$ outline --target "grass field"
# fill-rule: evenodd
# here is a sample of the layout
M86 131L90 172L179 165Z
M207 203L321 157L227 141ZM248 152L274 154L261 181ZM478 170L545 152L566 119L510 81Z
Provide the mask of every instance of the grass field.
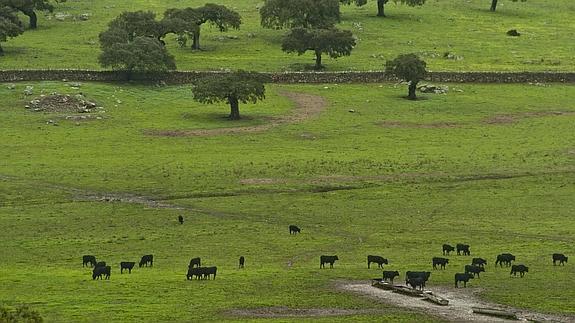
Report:
M448 95L422 95L425 99L413 102L402 99L407 89L392 84L305 86L269 86L265 102L241 107L245 119L235 124L225 119L227 107L194 104L189 86L157 88L153 86L86 83L77 91L61 82L19 83L13 91L0 85L0 118L2 125L0 172L0 304L30 304L49 321L174 321L239 319L226 312L233 309L272 307L377 310L384 312L340 317L312 317L307 320L423 321L436 319L384 305L362 297L336 290L337 282L369 279L380 275L380 270L366 268L366 254L382 254L391 260L388 270L431 270L431 257L440 255L442 243L470 243L473 255L488 258L487 273L471 283L488 300L544 312L575 314L574 266L552 267L550 254L557 252L574 255L575 159L575 92L573 86L483 85L452 85ZM217 136L167 137L145 135L149 130L183 130L262 125L293 110L293 103L281 94L285 91L323 96L328 106L318 117L300 123L283 125L264 132ZM106 108L101 120L67 121L64 114L33 113L23 108L27 99L21 94L26 84L34 86L35 93L83 93ZM187 262L197 255L206 263L219 266L216 281L185 281ZM493 268L496 254L510 251L531 268L525 278L510 279L508 270ZM111 281L91 281L91 270L80 267L82 254L93 254L114 266ZM452 256L446 272L433 272L429 286L452 285L453 273L461 271L471 258ZM136 261L149 252L157 258L153 269L135 269L131 275L119 275L119 261ZM322 254L337 254L340 260L333 269L319 270L318 258ZM151 207L141 202L144 196L181 209ZM97 200L102 196L132 198L134 203ZM288 236L289 223L302 227L302 235ZM246 269L236 269L238 256L246 256ZM180 213L186 218L183 226L175 220ZM415 13L433 12L431 4ZM401 14L404 9L394 8L388 14ZM365 12L355 9L346 9L346 14ZM504 11L515 6L507 2Z
M375 0L364 7L344 6L340 28L351 29L358 39L358 44L351 57L324 61L329 70L382 70L386 60L403 53L414 52L419 54L427 61L430 70L455 71L571 71L575 69L575 25L571 14L575 9L575 4L569 0L513 2L502 1L496 13L489 12L490 0L446 1L430 1L420 9L391 4L387 4L387 19L376 18ZM166 8L174 7L201 6L206 1L194 0L182 1L174 0L152 1L146 0L114 1L70 0L56 9L56 13L69 15L63 22L40 13L38 30L30 31L3 44L7 56L0 58L0 69L77 68L99 69L97 57L100 52L98 34L105 29L108 22L123 11L152 10L161 17ZM203 52L178 47L173 35L167 36L168 47L181 70L250 69L266 71L298 70L313 62L313 54L300 56L284 54L281 50L281 38L285 31L267 30L260 27L258 8L261 0L220 0L216 2L236 9L244 17L241 29L222 34L212 27L204 26L202 32ZM511 29L517 29L522 33L522 37L508 37L505 33ZM92 15L88 21L72 20L83 12ZM446 52L461 58L457 60L442 58ZM227 38L227 34L238 39Z

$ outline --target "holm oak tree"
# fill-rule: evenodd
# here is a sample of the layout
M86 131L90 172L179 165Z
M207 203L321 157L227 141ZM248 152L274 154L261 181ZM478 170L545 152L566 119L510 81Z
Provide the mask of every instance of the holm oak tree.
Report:
M386 62L385 72L393 75L409 83L408 99L412 100L416 100L416 90L417 84L427 75L426 66L426 62L422 60L415 54L403 54L392 60Z
M6 6L0 6L0 56L3 56L4 54L1 44L1 42L5 42L9 38L15 37L23 33L23 24L14 13L14 9Z
M266 28L276 29L302 27L303 28L330 28L340 21L340 15L339 0L266 0L264 4L260 9L261 25Z

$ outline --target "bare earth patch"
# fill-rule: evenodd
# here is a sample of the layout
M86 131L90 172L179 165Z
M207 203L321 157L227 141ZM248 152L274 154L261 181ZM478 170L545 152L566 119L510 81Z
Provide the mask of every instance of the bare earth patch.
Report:
M223 312L226 315L236 317L268 318L283 318L306 317L318 317L341 316L357 315L366 314L381 313L382 311L371 309L348 309L326 308L311 308L305 309L299 308L277 307L263 307L265 308L243 309L234 309Z
M451 321L459 322L464 321L489 322L509 322L510 320L478 314L472 312L472 307L482 307L499 309L515 313L522 321L572 322L575 320L575 316L546 314L510 307L481 300L478 296L482 289L474 288L461 288L457 289L443 286L432 288L433 292L449 300L449 306L440 306L424 300L409 296L395 293L374 287L370 283L360 282L346 282L337 284L338 289L366 296L391 305L417 311Z
M514 114L506 114L489 117L483 120L484 123L489 124L509 124L518 122L523 119L532 118L546 117L551 116L560 116L575 115L575 112L571 111L542 111L538 112L530 112Z
M183 130L148 130L144 131L145 134L155 136L176 137L199 136L210 136L245 133L254 133L266 131L274 127L286 124L298 123L317 116L327 107L327 103L323 97L309 94L283 91L279 94L291 99L296 105L291 114L270 118L270 122L265 124L254 126L207 129Z
M452 128L459 127L463 125L463 123L451 122L444 122L422 123L409 122L399 121L394 121L389 120L378 123L380 126L388 128L417 128L424 129L447 128Z

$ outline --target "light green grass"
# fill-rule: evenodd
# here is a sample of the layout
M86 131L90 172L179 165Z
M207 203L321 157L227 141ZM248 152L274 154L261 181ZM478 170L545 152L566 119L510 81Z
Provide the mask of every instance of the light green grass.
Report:
M391 4L387 5L387 18L376 17L375 1L370 0L366 7L343 6L340 28L352 30L358 39L358 44L351 57L324 61L329 70L382 70L386 61L400 54L411 52L419 53L428 63L429 69L439 71L573 71L575 66L574 23L571 14L575 9L575 4L570 0L514 2L502 1L496 13L489 12L489 1L483 0L460 1L456 0L431 1L422 7L414 8ZM78 0L59 5L56 11L76 16L88 12L92 17L87 21L74 21L70 18L64 22L39 15L39 30L31 31L4 44L7 56L0 58L0 69L77 68L99 69L97 58L100 52L98 34L105 29L108 22L123 11L152 10L161 17L165 9L171 7L202 6L206 1L192 0L183 2L174 0L156 1L133 0L129 1L98 1ZM167 36L168 49L176 58L179 70L247 69L265 71L278 71L300 69L304 65L313 63L313 54L298 56L285 54L281 50L281 38L285 31L267 30L260 27L258 8L262 3L258 0L221 0L216 2L236 9L244 17L242 28L223 34L205 24L202 30L203 51L178 48L174 35ZM450 60L442 58L445 51L464 58L461 60ZM523 34L519 37L507 37L505 32L515 28ZM238 39L228 39L226 35L238 36Z
M532 117L550 111L575 112L573 86L556 85L541 87L521 85L450 85L464 92L451 91L448 95L422 95L427 99L413 102L402 99L407 89L393 85L269 86L267 100L257 105L240 107L247 119L235 124L222 118L228 112L225 106L203 106L192 101L188 86L157 88L152 86L87 83L76 91L59 82L33 83L35 92L82 92L105 107L104 119L80 123L62 120L60 114L33 113L24 109L23 82L14 91L0 85L0 118L2 122L0 177L0 251L0 302L30 304L50 321L174 321L238 319L223 314L227 309L264 307L385 309L386 313L323 319L331 321L420 321L433 319L335 290L334 284L343 280L366 280L380 275L380 270L366 268L366 254L380 254L392 260L389 269L408 270L431 269L430 258L441 254L441 243L470 243L473 255L488 258L487 272L470 285L483 289L482 296L492 301L542 311L574 314L573 264L553 268L550 254L560 251L573 256L574 219L574 115ZM198 129L260 124L268 117L289 113L293 103L278 94L282 90L323 95L330 105L318 118L298 124L280 126L264 133L207 137L160 138L143 135L145 129ZM140 194L200 211L153 209L131 203L82 201L81 196L90 193ZM511 279L507 269L494 269L493 262L499 252L512 252L531 269L524 279ZM185 281L187 261L200 255L205 263L219 267L216 281ZM114 266L111 281L91 281L90 271L81 267L82 254L94 254ZM453 256L446 272L433 272L429 287L452 284L453 273L461 271L471 258ZM153 269L135 269L131 275L119 275L118 262L135 260L149 252L157 258ZM453 122L457 128L382 127L383 121L422 123ZM319 270L320 254L337 254L341 259L333 270ZM509 124L486 124L485 119L499 115L527 116ZM287 225L298 224L303 230L300 236L288 236ZM272 184L242 184L242 179L269 179ZM239 255L246 256L246 269L235 269ZM184 226L175 221L178 214L186 216ZM46 124L46 120L58 121L58 126Z

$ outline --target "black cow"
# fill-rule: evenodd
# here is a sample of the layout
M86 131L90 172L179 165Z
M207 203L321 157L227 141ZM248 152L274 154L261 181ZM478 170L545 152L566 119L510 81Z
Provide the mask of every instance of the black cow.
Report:
M149 263L150 267L154 266L153 265L153 255L143 255L139 263L139 266L140 268L145 265L147 268Z
M90 267L93 267L97 264L96 257L92 255L84 255L83 258L83 267L84 267L88 265L88 263L90 263Z
M330 268L333 268L333 266L336 260L340 260L339 259L337 255L331 256L322 255L321 257L320 255L320 268L325 268L325 264L328 263L330 264Z
M95 266L96 267L106 267L107 265L105 261L99 261L101 262L97 262Z
M455 287L458 288L458 282L464 282L464 287L466 287L466 285L469 280L474 278L473 275L472 275L468 273L456 273L455 276Z
M192 278L195 277L197 278L195 279L199 279L203 276L202 275L201 267L191 267L191 265L188 269L187 275L186 275L188 280L194 279Z
M121 262L120 266L121 268L121 274L123 274L123 270L126 269L128 270L131 275L131 271L135 265L135 262Z
M212 275L213 275L215 280L217 271L217 267L189 267L187 275L186 275L188 280L192 280L194 276L197 279L209 279L211 274Z
M421 271L417 272L413 271L407 271L406 274L406 285L408 285L410 280L416 278L422 278L424 282L423 287L425 287L425 281L426 283L429 279L430 278L431 272L425 272Z
M449 262L449 259L438 257L433 257L432 260L433 269L437 269L437 265L441 265L440 266L443 270Z
M290 225L289 228L290 235L293 234L300 233L301 231L301 230L298 226L294 225Z
M217 271L217 267L213 266L214 267L202 267L203 271L202 269L203 278L205 279L209 279L211 274L212 276L213 274L213 278L215 281Z
M100 279L102 279L102 276L105 276L105 279L108 280L110 279L111 271L111 267L109 266L106 266L102 267L95 267L93 270L93 275L92 273L93 280Z
M564 265L564 263L568 262L568 256L567 258L564 254L554 253L552 257L553 257L553 265L556 265L556 262L559 261L560 263L560 265Z
M452 246L448 244L443 244L443 255L450 255L448 254L456 249Z
M378 264L378 268L383 268L383 264L388 264L388 260L387 259L380 256L368 255L367 257L368 269L370 268L370 264L373 262Z
M420 291L421 289L422 291L425 286L425 279L422 277L416 277L408 279L408 283L413 289L417 289L419 287Z
M399 276L400 275L398 271L383 271L383 280L385 281L389 280L392 284L394 279L394 278Z
M476 274L479 279L480 277L480 272L485 272L485 270L483 267L472 265L466 265L465 268L465 273L472 273L474 278Z
M482 258L473 258L471 264L476 266L483 267L485 266L483 265L487 265L487 260L486 260Z
M189 266L190 268L195 267L201 267L201 258L199 257L195 257L197 258L192 258L190 261Z
M182 224L184 223L184 219L182 215L179 215L178 217L178 221L181 225Z
M510 276L512 273L515 277L518 271L520 273L520 277L524 277L524 275L527 271L528 273L528 267L524 265L520 264L521 265L513 265L511 268Z
M496 259L495 265L499 264L501 268L502 268L504 263L507 267L510 266L512 261L515 261L515 256L509 253L505 253L498 255Z
M239 261L239 268L244 268L245 262L245 260L244 256L240 256Z
M470 249L469 251L470 246L466 244L457 244L456 247L457 255L461 255L459 254L463 253L463 255L469 256L470 254Z

